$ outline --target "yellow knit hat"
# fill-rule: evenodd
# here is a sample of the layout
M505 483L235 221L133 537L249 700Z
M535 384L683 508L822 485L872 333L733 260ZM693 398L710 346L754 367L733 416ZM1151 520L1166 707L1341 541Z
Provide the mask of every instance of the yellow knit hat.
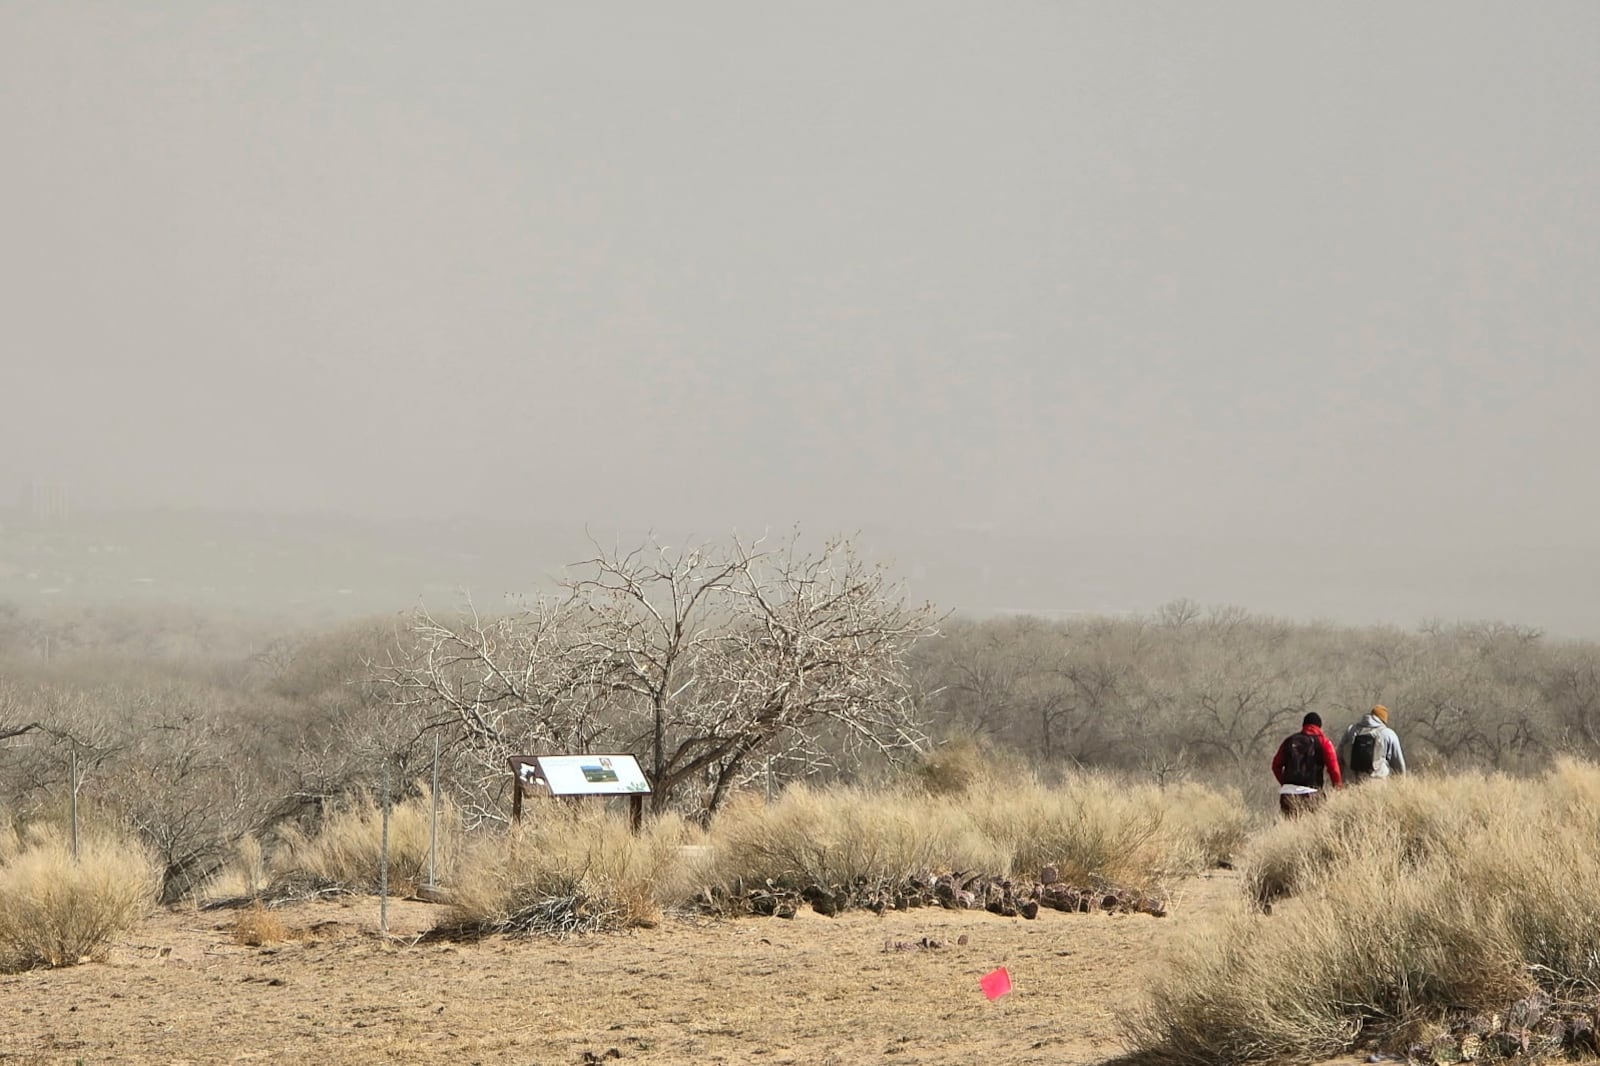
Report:
M1381 721L1387 724L1389 716L1388 708L1380 704L1373 707L1371 713Z

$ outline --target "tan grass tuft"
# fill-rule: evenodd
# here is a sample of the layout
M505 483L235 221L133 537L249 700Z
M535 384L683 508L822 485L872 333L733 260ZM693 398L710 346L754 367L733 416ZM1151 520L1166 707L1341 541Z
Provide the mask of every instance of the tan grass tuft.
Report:
M291 930L279 915L265 907L259 900L238 913L232 927L232 936L236 944L255 947L283 942L291 937Z
M0 868L0 969L12 971L40 966L59 967L103 957L114 937L132 926L153 907L160 887L160 872L145 848L133 840L97 833L81 840L78 860L73 859L68 844L57 835L32 836Z
M1111 777L1083 774L1048 789L1027 776L980 790L930 794L921 787L874 792L848 787L820 789L794 785L769 804L753 799L729 806L710 828L719 882L839 885L893 883L915 876L961 870L1029 879L1053 865L1064 879L1081 884L1111 883L1156 893L1168 880L1215 864L1220 851L1231 852L1244 837L1245 815L1236 797L1189 785L1179 789L1132 786Z
M1005 871L1012 860L1008 845L985 836L957 798L929 796L919 792L872 792L847 786L820 790L796 784L769 805L753 800L734 805L717 817L711 829L717 879L727 884L737 880L758 883L769 878L777 882L831 885L898 881L917 874L957 869Z
M373 892L378 890L382 844L382 809L371 796L363 794L351 797L343 809L327 817L313 837L291 828L285 831L270 864L272 891L288 893L307 887ZM427 879L431 807L430 794L424 793L393 806L390 813L388 865L389 892L402 895L412 892ZM459 811L448 799L440 800L436 876L445 882L454 864L462 835Z
M702 841L701 834L673 815L652 819L638 835L630 831L626 818L597 807L552 802L539 805L535 816L506 834L477 837L464 851L451 887L448 923L460 928L517 935L562 935L650 926L659 920L663 904L676 901L676 892L687 891L681 847Z
M8 812L0 809L0 864L8 863L21 851L22 845L21 834L13 816Z
M1246 851L1246 899L1175 949L1127 1027L1133 1046L1164 1061L1226 1063L1325 1057L1349 1051L1356 1042L1404 1052L1413 1038L1465 1013L1498 1014L1531 994L1589 1002L1600 989L1600 855L1592 845L1600 813L1600 768L1563 762L1542 780L1520 781L1498 776L1398 780L1336 794L1317 815L1273 827ZM1277 899L1269 915L1258 905L1264 897Z
M269 887L271 879L263 847L256 836L248 834L234 844L233 853L221 869L195 891L194 897L198 902L232 901L259 897Z
M922 756L912 767L909 773L910 780L920 789L933 796L950 796L987 791L997 787L1014 787L1019 781L1033 781L1032 773L1025 769L1020 759L997 751L980 739L965 737L948 741Z

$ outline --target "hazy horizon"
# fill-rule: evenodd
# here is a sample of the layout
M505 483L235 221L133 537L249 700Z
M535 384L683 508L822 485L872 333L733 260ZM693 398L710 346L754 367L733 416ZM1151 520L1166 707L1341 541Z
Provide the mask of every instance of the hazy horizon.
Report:
M1600 303L1598 7L1589 3L810 5L330 5L11 3L0 8L0 202L7 210L5 358L0 368L0 507L41 487L78 512L170 508L361 521L379 531L431 519L494 528L857 531L971 609L1143 609L1180 596L1297 617L1413 624L1423 616L1496 618L1600 637L1600 513L1589 458L1600 446Z

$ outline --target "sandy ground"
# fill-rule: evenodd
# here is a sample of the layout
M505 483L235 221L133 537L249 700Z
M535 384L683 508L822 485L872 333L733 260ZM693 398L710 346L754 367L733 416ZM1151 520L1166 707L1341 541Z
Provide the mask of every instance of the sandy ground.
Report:
M363 898L300 904L279 912L304 938L255 948L237 945L232 935L234 911L162 911L119 942L106 962L0 977L0 1063L249 1063L654 1064L1078 1064L1104 1063L1123 1052L1116 1019L1137 1002L1141 979L1161 962L1164 944L1234 888L1231 874L1220 872L1185 884L1168 916L1043 913L1036 921L940 910L728 921L666 919L658 928L562 941L489 939L473 943L418 942L415 935L439 920L440 908L417 902L390 903L390 940L377 937L378 902ZM999 966L1009 970L1014 991L992 1002L984 997L978 979Z

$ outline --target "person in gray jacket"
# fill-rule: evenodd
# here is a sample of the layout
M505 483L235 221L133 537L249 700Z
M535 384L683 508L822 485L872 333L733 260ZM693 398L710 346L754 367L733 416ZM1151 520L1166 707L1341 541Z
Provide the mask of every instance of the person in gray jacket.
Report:
M1368 714L1345 730L1337 747L1337 752L1342 774L1349 783L1385 779L1395 774L1403 774L1407 771L1398 734L1388 724L1389 710L1379 703Z

